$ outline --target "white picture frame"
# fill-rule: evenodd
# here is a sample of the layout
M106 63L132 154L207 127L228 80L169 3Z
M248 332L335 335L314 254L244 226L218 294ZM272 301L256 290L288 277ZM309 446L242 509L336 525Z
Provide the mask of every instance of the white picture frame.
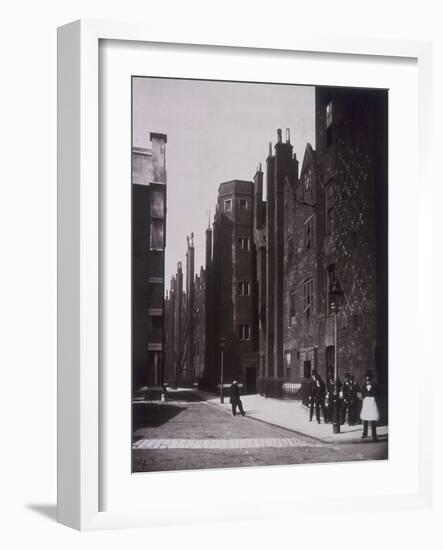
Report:
M250 33L245 37L227 36L222 30L218 36L206 37L203 30L199 35L187 36L186 30L169 34L144 25L97 21L78 21L60 28L58 34L58 373L58 519L60 523L82 530L159 525L203 521L262 518L268 498L279 517L292 507L300 507L308 501L306 494L299 498L282 490L261 495L250 493L247 510L232 513L224 507L223 499L212 509L195 501L181 510L167 507L160 499L150 500L142 507L123 498L120 506L104 509L100 484L113 482L103 465L104 440L103 415L106 410L100 401L105 399L102 379L100 343L101 321L101 303L106 296L100 286L102 262L100 213L102 208L99 167L102 152L100 138L100 42L105 41L125 42L129 49L139 43L154 44L159 51L162 45L195 45L210 61L215 48L228 49L230 57L255 52L272 52L284 64L291 52L356 60L389 59L392 66L405 60L412 60L417 72L418 92L414 110L418 115L418 147L413 149L413 166L417 166L421 193L417 199L423 212L423 201L431 201L429 170L430 119L431 45L421 42L307 35L297 33L296 37L267 38ZM430 424L426 421L431 409L425 406L424 380L431 367L431 350L424 350L421 355L424 374L414 387L417 416L412 422L417 453L416 461L408 465L415 472L405 491L367 494L353 493L352 488L327 499L328 508L339 501L342 510L352 510L356 505L367 511L430 506L432 493L431 442ZM410 300L416 314L432 316L420 285L431 262L431 248L418 246L418 242L412 244L412 253L421 267L406 283L413 283ZM195 483L239 481L239 470L218 473L207 471L197 478L196 473L164 474L191 491ZM242 473L252 485L260 475L266 488L275 485L276 468ZM326 496L320 489L310 499L318 511L326 503ZM429 223L422 212L418 222L421 234L430 234ZM157 476L144 479L154 488L164 483L165 477ZM119 443L129 451L130 433ZM325 479L332 470L322 467L320 478ZM417 360L417 349L413 348L409 361ZM278 469L290 476L293 466ZM179 76L170 71L166 76ZM142 482L134 478L132 485ZM372 472L379 465L371 465Z

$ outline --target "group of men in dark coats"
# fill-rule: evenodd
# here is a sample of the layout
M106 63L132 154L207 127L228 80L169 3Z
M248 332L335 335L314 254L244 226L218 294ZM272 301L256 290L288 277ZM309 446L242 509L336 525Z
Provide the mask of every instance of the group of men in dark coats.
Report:
M370 423L372 439L377 440L377 423L379 419L379 414L376 397L377 393L372 374L369 370L365 376L365 381L361 388L350 373L346 373L343 384L331 374L325 384L318 373L313 373L309 390L309 404L310 416L308 420L312 421L315 410L317 423L321 423L321 412L325 423L343 424L347 421L351 427L361 420L363 424L362 439L367 437ZM235 417L238 408L241 415L246 416L240 398L240 389L235 379L230 388L230 401L232 408L232 413Z
M325 423L337 423L344 424L347 418L348 425L354 425L358 420L359 395L360 389L354 378L350 373L346 373L343 384L339 379L335 380L333 375L329 376L325 385L319 374L312 373L309 396L310 421L312 421L315 410L317 423L321 422L321 412Z

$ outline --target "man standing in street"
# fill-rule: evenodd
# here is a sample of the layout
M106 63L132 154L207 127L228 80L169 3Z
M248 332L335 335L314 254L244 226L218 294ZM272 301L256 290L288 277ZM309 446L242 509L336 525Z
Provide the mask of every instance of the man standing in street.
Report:
M332 399L334 391L334 374L330 371L326 382L325 405L325 423L330 423L332 420Z
M242 416L246 416L245 415L240 397L240 391L236 380L233 380L233 381L230 388L230 402L232 406L232 413L235 417L237 407L237 405Z
M355 403L357 399L357 395L356 386L352 379L351 374L346 372L342 390L343 398L342 411L341 424L344 424L346 419L346 412L348 415L348 424L351 426L355 424Z
M371 371L367 371L365 377L365 383L362 388L362 396L363 400L362 409L360 415L361 419L363 422L363 428L362 439L366 438L368 434L368 425L371 424L371 433L373 441L377 440L377 423L379 419L379 412L376 400L377 392L377 388L373 381L373 376Z
M317 423L321 423L320 416L320 409L323 414L324 419L325 417L325 405L324 407L325 399L325 395L326 391L324 382L322 381L321 377L318 373L315 378L315 383L313 391L313 401L315 408L316 417Z
M311 379L309 387L309 395L308 399L309 405L309 420L312 421L314 413L315 402L316 384L316 376L317 376L315 372L312 372L311 377Z

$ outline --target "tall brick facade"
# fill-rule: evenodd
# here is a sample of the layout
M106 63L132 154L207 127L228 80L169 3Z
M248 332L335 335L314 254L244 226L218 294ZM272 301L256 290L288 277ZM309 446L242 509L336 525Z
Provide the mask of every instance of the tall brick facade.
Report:
M173 385L178 385L182 379L185 366L187 344L186 329L187 325L186 312L186 296L183 286L183 276L182 263L178 261L176 274L171 277L170 288L165 300L165 373L164 377L165 381Z
M253 251L253 220L254 214L253 193L254 183L249 181L235 180L220 184L217 202L217 210L214 218L213 231L207 230L206 276L207 302L206 325L212 346L206 345L207 359L204 382L213 387L219 383L221 365L220 342L223 337L226 341L224 348L224 372L226 384L231 382L233 377L239 378L248 391L255 392L258 367L258 358L256 340L254 291L255 275L255 257ZM213 235L212 256L210 242Z
M267 165L266 243L259 223L255 228L255 243L257 251L266 249L266 272L257 264L257 286L266 285L266 319L260 318L260 326L267 325L265 361L261 364L259 386L261 392L276 395L301 395L314 369L325 378L335 367L334 320L330 306L329 293L334 282L338 280L343 291L343 302L338 315L337 348L339 378L348 371L361 381L366 370L373 370L385 392L384 409L387 405L387 97L386 91L316 88L316 151L307 143L300 174L295 157L290 161L290 152L286 152L283 185L279 181L279 156L283 147L279 130L274 156L269 155ZM284 334L281 340L277 334L280 326ZM278 280L279 273L284 279L281 287ZM283 207L278 206L282 196ZM278 301L281 294L283 307Z
M387 136L387 91L378 90L318 87L316 91L315 112L316 148L307 143L300 167L287 130L284 140L280 129L274 147L270 144L264 173L260 163L252 181L234 180L220 184L213 226L206 229L206 261L197 278L190 272L194 246L188 245L186 298L188 333L183 337L188 343L189 368L194 369L194 377L209 389L215 389L220 380L220 339L225 338L224 357L225 383L239 377L248 391L281 397L304 398L311 374L315 370L324 378L337 367L339 379L348 372L361 382L367 369L373 371L383 392L382 412L386 419L388 380L388 284L387 231L388 227ZM334 315L330 305L331 289L339 282L343 293L342 303L337 316L337 351L335 347ZM171 287L170 299L177 301L176 289Z

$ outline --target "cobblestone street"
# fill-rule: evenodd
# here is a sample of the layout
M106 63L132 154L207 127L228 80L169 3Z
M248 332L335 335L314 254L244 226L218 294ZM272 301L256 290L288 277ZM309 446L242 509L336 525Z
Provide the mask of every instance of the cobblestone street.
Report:
M227 468L231 467L334 462L383 459L387 457L387 441L354 443L337 445L306 436L293 431L259 421L249 416L255 412L246 409L246 416L232 416L227 409L209 403L191 389L175 392L174 400L163 403L134 403L133 472L154 471L183 470L206 468Z

